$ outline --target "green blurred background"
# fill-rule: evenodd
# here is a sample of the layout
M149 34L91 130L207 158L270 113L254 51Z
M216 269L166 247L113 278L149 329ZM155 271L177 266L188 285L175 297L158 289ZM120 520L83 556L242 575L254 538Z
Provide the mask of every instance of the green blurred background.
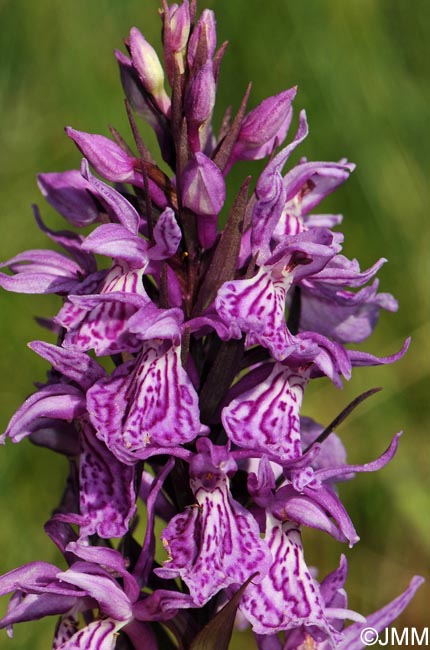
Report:
M219 41L231 41L223 65L218 97L218 119L227 103L237 107L248 81L253 80L252 106L271 94L298 83L297 109L306 107L311 133L297 155L316 160L336 160L345 156L359 165L349 182L323 203L323 210L344 213L345 253L367 267L382 255L390 260L380 273L382 290L394 293L401 303L398 314L383 314L378 327L365 349L380 355L394 353L409 334L413 337L409 354L395 366L358 370L342 392L323 380L314 383L305 397L304 412L327 424L357 393L379 384L385 390L366 403L339 429L352 462L364 462L379 455L399 428L405 431L397 458L377 475L362 475L340 489L362 541L350 551L321 533L305 535L307 558L322 567L321 575L335 567L340 552L346 552L351 567L348 585L351 607L367 614L386 603L405 588L412 574L428 574L429 522L429 308L428 143L430 93L429 76L429 4L427 0L295 0L217 0L203 4L217 11ZM33 222L30 204L38 201L49 224L60 226L61 219L43 204L34 181L37 171L58 171L79 166L80 155L62 131L65 125L107 135L110 123L129 137L113 49L119 46L133 24L158 48L159 26L156 0L37 0L0 0L0 105L1 261L27 248L48 246ZM64 460L24 442L17 446L10 444L0 450L0 573L37 558L57 562L55 550L44 535L42 525L57 502L67 469ZM26 348L27 341L47 336L33 321L33 315L51 316L60 305L55 298L1 293L0 298L0 430L46 370L46 365ZM17 626L13 642L0 632L0 647L24 650L49 648L54 621ZM424 586L397 625L428 626L429 588ZM232 175L231 190L248 171L256 176L259 165L243 165ZM234 641L234 647L253 647L251 641ZM146 141L152 146L155 141L144 127Z

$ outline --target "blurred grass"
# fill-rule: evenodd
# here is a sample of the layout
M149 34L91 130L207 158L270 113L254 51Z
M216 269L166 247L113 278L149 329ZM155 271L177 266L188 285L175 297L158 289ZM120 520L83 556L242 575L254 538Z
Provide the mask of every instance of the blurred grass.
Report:
M306 107L311 134L298 153L315 160L335 160L345 156L359 164L350 181L323 204L323 211L344 212L345 252L366 267L383 255L391 262L380 272L382 290L393 292L401 305L397 315L385 314L366 349L380 355L394 353L410 333L414 339L406 357L395 366L358 370L341 393L322 380L309 388L303 410L326 424L356 393L378 384L385 390L363 406L340 429L352 461L364 462L383 452L395 430L405 430L397 458L379 474L361 476L340 490L363 541L348 553L350 606L368 614L401 592L413 573L427 573L429 536L428 470L429 320L428 121L430 48L428 34L429 2L416 0L412 6L401 0L309 0L305 2L242 0L217 0L206 4L217 11L219 39L231 41L223 65L218 100L220 114L227 103L237 107L248 80L253 80L252 105L285 88L299 84L296 108ZM42 203L34 179L36 173L78 167L80 156L61 128L68 124L86 131L106 134L111 123L128 135L116 65L111 52L135 24L157 48L159 29L156 0L40 1L0 0L0 100L2 153L0 161L1 218L0 260L25 249L48 246L32 220L30 204L37 201L50 224L60 223ZM24 442L1 449L0 460L0 572L35 559L58 561L54 548L47 543L42 528L60 494L66 470L64 460ZM49 316L57 311L58 301L49 297L16 296L2 292L0 298L0 427L3 431L11 414L33 389L32 381L43 378L47 366L26 348L26 341L47 336L32 320L34 314ZM53 621L17 626L14 641L7 641L3 632L1 646L22 650L49 648ZM322 534L306 534L306 556L323 567L322 573L332 570L343 547ZM400 621L420 628L428 623L428 587L423 587ZM256 176L256 166L241 165L232 175L231 192L248 171ZM151 147L154 141L147 129L142 129Z

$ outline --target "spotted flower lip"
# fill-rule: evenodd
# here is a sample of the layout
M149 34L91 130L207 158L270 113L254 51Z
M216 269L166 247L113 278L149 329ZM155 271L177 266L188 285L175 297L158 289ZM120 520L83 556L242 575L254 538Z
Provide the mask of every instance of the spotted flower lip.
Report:
M291 354L302 348L306 355L306 343L298 341L288 329L285 317L287 294L295 278L303 277L324 266L330 258L336 254L337 248L330 233L322 229L301 234L291 238L282 244L260 267L253 278L242 280L235 280L224 283L218 291L215 306L217 313L230 329L232 337L239 338L242 332L247 334L246 342L247 346L259 344L267 348L276 360L283 361Z
M395 458L401 433L396 434L379 458L352 463L338 432L352 410L380 389L368 389L343 408L330 424L319 424L304 414L312 412L309 387L322 378L340 389L358 367L395 363L407 352L409 338L398 352L385 356L353 347L371 336L382 310L396 312L397 300L381 287L377 276L386 258L382 257L366 269L343 253L342 215L324 212L324 199L348 179L356 166L349 161L291 160L310 132L305 111L294 114L295 86L281 90L254 105L249 84L238 107L227 109L216 128L218 84L227 42L218 46L215 13L205 8L199 17L195 0L172 4L162 0L162 55L136 26L124 41L125 51L115 50L132 135L124 137L111 126L111 137L66 127L66 133L82 154L79 169L39 174L38 184L44 198L68 223L69 231L48 229L37 206L33 208L36 224L58 249L25 251L0 262L0 289L31 294L57 294L61 302L54 318L37 319L57 339L32 341L28 347L48 363L47 376L11 417L0 443L28 440L62 456L68 467L67 483L44 530L63 558L57 565L37 560L0 576L0 595L12 594L0 625L11 637L13 624L57 615L54 650L151 650L180 648L228 650L233 627L250 627L260 650L361 650L363 625L382 630L406 607L423 580L416 575L404 593L366 619L348 606L346 557L321 582L307 560L308 528L353 547L367 531L353 521L342 499L342 485L360 473L378 471ZM259 177L247 177L235 190L232 170L239 161L266 160ZM149 151L136 115L153 128L160 152Z
M101 539L119 538L127 534L131 520L136 511L134 486L135 476L132 468L114 460L104 445L97 439L91 426L85 418L81 422L81 432L80 437L81 455L79 483L80 487L79 502L79 513L57 514L57 520L80 525L80 539L87 540L90 535L97 534Z
M195 605L202 606L207 602L221 589L236 583L241 584L253 574L258 573L254 580L259 581L266 574L270 564L270 554L261 540L257 523L250 513L232 498L229 488L227 473L233 470L235 464L229 456L228 450L214 447L209 440L200 439L198 446L199 453L193 458L190 471L192 477L190 482L191 488L196 499L196 505L173 518L163 533L162 538L163 543L170 556L163 568L155 570L158 576L167 578L180 576L187 585Z
M156 448L159 453L165 453L170 447L194 440L202 428L199 419L197 395L188 376L181 366L179 348L163 341L143 343L142 351L135 362L128 362L118 367L111 377L95 383L86 395L90 417L98 436L122 462L131 463L145 457L147 448ZM166 378L166 382L156 382L158 375Z
M278 363L272 364L267 378L246 391L241 391L239 396L231 401L223 410L222 415L223 424L227 434L234 443L243 448L257 448L261 450L267 450L272 454L279 457L281 461L295 458L301 454L300 439L299 413L303 392L308 380L306 371L295 371ZM262 367L248 373L246 378L247 384L251 379L250 375L255 374L260 380Z
M269 519L266 525L266 539L273 558L277 560L261 583L249 585L242 599L241 611L252 624L255 633L267 635L301 626L315 626L331 638L333 634L323 610L322 599L305 563L300 537L300 532L294 524L283 524ZM301 593L300 600L294 595Z

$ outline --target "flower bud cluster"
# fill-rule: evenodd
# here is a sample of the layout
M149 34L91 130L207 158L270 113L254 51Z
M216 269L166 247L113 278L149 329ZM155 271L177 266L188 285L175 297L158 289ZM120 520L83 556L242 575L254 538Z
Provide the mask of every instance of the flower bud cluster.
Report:
M198 19L194 1L162 6L163 62L136 27L125 42L128 53L116 52L135 144L131 149L115 131L113 139L69 128L65 130L84 156L79 170L40 174L38 180L43 196L75 230L51 231L35 208L37 226L63 251L28 250L1 264L0 286L7 291L57 294L62 300L58 313L46 324L57 337L57 344L34 340L29 347L51 365L47 378L14 414L0 441L29 439L68 458L70 469L66 489L45 531L64 556L64 568L37 561L0 576L0 594L14 593L0 625L11 631L13 623L59 615L53 647L57 650L189 648L227 648L226 631L236 618L241 627L251 626L260 649L359 648L365 618L348 608L345 589L346 559L320 583L306 563L300 530L309 526L351 546L360 539L336 489L336 482L383 467L396 453L399 433L378 459L351 466L339 436L301 414L307 384L325 376L339 388L355 366L391 363L403 356L408 344L388 358L350 348L372 334L381 309L396 311L397 303L390 294L378 292L377 274L384 258L365 271L342 254L342 235L333 229L341 222L339 215L314 213L320 202L348 178L355 166L350 163L301 161L286 172L287 159L308 135L305 111L300 112L296 132L279 151L291 125L296 87L284 91L247 110L248 92L234 117L227 114L217 135L212 123L220 65L227 45L218 48L214 12L205 9ZM247 178L234 196L227 196L225 177L238 161L269 158L255 185ZM406 607L422 580L415 576L405 592L371 618L373 628L382 629ZM158 166L140 136L134 115L143 116L155 131L168 175ZM155 517L165 522L158 554L154 529ZM144 538L139 538L137 520L144 511ZM348 407L338 421L364 398L366 393ZM109 260L99 266L97 255Z

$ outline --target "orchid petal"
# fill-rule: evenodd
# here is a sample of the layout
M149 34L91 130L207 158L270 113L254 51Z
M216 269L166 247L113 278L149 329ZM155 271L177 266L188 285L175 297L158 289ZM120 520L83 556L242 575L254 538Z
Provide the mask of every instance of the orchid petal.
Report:
M122 194L93 175L90 171L88 161L84 158L81 164L81 174L87 181L89 186L103 204L107 206L111 213L113 213L120 223L132 233L137 234L141 220L138 212Z
M286 197L286 191L281 173L282 169L292 152L306 137L308 133L308 128L305 111L301 111L300 116L300 123L294 140L277 154L274 159L270 162L259 178L256 189L256 193L258 200L254 208L252 219L252 253L259 256L258 263L265 262L270 255L270 241L284 208Z
M42 357L49 361L54 368L65 376L79 384L84 390L88 388L97 380L105 375L105 371L99 364L86 354L69 350L41 341L34 341L28 344L31 349Z
M131 604L129 599L116 581L101 569L95 567L92 571L92 565L82 562L76 562L71 568L66 571L57 573L57 579L77 587L97 601L101 609L107 616L111 616L118 621L127 621L131 616Z
M174 211L170 208L166 208L159 217L154 228L153 234L155 245L148 250L148 257L153 260L162 260L170 258L176 253L182 237L182 234L176 219Z
M83 227L93 223L99 219L99 212L95 202L88 192L90 185L82 176L77 169L63 172L38 174L38 184L41 191L48 202L64 217L73 225L79 227Z
M190 441L196 437L200 429L198 403L197 395L187 374L182 367L180 359L180 348L161 342L145 342L141 353L134 364L119 366L111 378L99 380L87 393L89 415L100 439L104 440L113 453L126 462L125 457L135 454L137 461L140 452L155 445L161 449Z
M422 585L425 579L419 576L415 576L411 581L408 588L399 596L383 608L372 614L367 616L365 623L354 623L344 630L342 640L336 650L363 650L365 645L361 637L360 632L365 628L373 628L378 633L385 629L392 621L396 619L405 608L413 597L418 588Z
M0 438L0 442L4 443L6 436L14 442L19 442L25 437L43 427L47 418L71 420L83 414L85 410L85 400L81 390L67 384L56 384L46 386L30 396L16 412L10 421L7 430Z
M377 471L383 467L391 461L397 451L399 439L403 432L400 432L395 435L386 451L378 458L374 461L366 463L362 465L345 465L337 467L317 470L314 475L321 481L331 480L355 472L370 472Z
M66 127L66 133L75 143L85 157L94 168L98 174L110 181L117 182L124 182L131 181L134 176L134 159L127 154L120 146L105 136L78 131L70 127Z
M103 224L94 230L86 239L82 244L82 248L106 256L111 257L115 260L122 261L139 268L145 268L148 262L147 252L148 244L146 240L132 233L125 227L120 224Z
M293 629L302 625L313 625L329 636L331 635L330 627L324 613L322 598L317 585L312 578L305 563L299 530L291 523L284 524L269 517L266 529L266 540L273 557L273 564L269 572L259 584L251 583L243 595L240 610L251 623L256 634L272 634L280 631Z
M245 117L242 123L238 138L233 150L231 163L237 160L257 160L268 156L286 137L292 118L292 108L291 104L298 89L294 87L278 94L265 99Z
M78 631L69 639L59 646L57 650L114 650L117 639L117 631L122 625L110 619L92 621L90 624Z
M95 437L91 426L85 426L82 438L82 452L80 458L80 517L82 521L80 528L81 536L88 536L96 533L102 538L121 537L127 533L130 520L135 513L134 472L132 468L119 462L99 440Z
M292 282L292 275L285 272L275 276L270 267L261 267L253 278L228 282L224 283L219 290L215 303L216 309L219 315L230 327L237 328L247 334L247 345L259 343L269 349L274 358L280 361L286 358L288 354L294 347L294 339L287 329L285 322L285 301L287 292Z
M221 478L213 489L207 490L199 479L193 479L192 485L199 507L192 509L173 518L163 533L163 544L171 556L162 569L157 569L156 573L161 577L169 577L180 576L185 582L196 605L201 607L221 589L233 584L243 584L255 571L260 574L256 580L261 580L266 573L270 564L270 553L261 539L257 523L250 513L231 497L226 479Z
M8 267L16 275L10 276L0 272L0 286L7 291L36 294L43 293L64 293L75 290L83 274L80 266L68 257L55 251L43 250L30 250L17 255L6 262L0 264L0 268Z
M242 393L225 407L222 412L222 421L227 434L234 443L243 448L255 448L279 456L281 461L293 459L301 455L299 415L304 389L307 382L307 375L275 363L271 372L264 382Z

